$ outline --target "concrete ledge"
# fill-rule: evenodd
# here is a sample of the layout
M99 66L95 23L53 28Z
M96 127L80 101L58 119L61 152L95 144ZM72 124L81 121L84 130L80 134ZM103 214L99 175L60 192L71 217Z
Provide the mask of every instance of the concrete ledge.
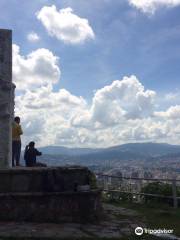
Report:
M0 194L0 221L20 221L43 222L84 222L92 222L100 219L102 209L101 204L101 193L97 190L86 192L61 192L33 193L6 193Z
M89 184L91 173L88 168L82 167L44 167L46 168L39 167L35 168L31 168L17 167L19 168L1 169L0 172L0 193L11 192L54 192L61 191L59 192L70 191L74 191L75 186L80 185L84 185Z
M101 190L97 190L93 189L95 190L85 191L79 191L73 192L69 191L63 192L14 192L4 193L0 193L0 196L1 198L6 197L30 197L35 196L39 197L48 196L66 196L79 195L79 196L83 195L87 195L91 194L92 195L96 195L96 194L101 192Z

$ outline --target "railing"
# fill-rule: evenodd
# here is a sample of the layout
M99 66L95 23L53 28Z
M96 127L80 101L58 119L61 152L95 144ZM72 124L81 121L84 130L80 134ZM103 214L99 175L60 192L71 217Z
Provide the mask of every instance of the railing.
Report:
M129 177L122 177L110 175L102 174L96 174L97 178L97 182L104 192L108 192L111 196L113 199L113 194L119 193L120 194L126 194L141 196L147 196L157 198L169 199L173 199L173 204L174 208L178 208L178 200L180 200L180 197L177 196L177 185L180 185L180 180L174 179L168 179L154 178L156 179L151 178L147 178ZM172 196L166 196L158 194L153 194L145 193L141 192L142 186L146 184L148 182L163 182L167 183L170 182L172 186ZM112 184L112 180L113 180L116 179L116 184ZM130 182L123 185L123 181L128 181ZM136 182L136 184L131 184L132 182ZM134 185L134 190L132 186L132 185ZM114 186L116 186L116 189L114 189ZM118 183L120 185L117 187ZM113 185L113 190L112 188Z

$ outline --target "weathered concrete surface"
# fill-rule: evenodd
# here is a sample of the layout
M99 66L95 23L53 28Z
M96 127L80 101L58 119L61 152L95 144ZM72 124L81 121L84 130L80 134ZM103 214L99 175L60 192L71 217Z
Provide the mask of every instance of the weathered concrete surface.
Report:
M95 190L94 191L82 192L68 192L58 193L54 192L40 193L12 193L0 194L0 220L3 221L9 220L16 221L47 222L92 222L100 218L101 214L100 192Z
M134 210L121 207L116 206L109 204L105 204L104 202L104 207L106 210L106 212L111 214L112 215L117 216L115 215L119 216L118 215L135 217L139 215L139 213L138 212Z
M34 238L35 239L41 239L45 240L47 238L52 239L50 240L57 239L71 239L75 240L83 239L88 238L86 239L105 238L110 239L114 238L121 239L121 237L125 237L128 239L129 235L135 236L134 231L137 226L146 226L141 222L134 218L134 213L137 217L139 215L133 211L132 216L130 214L132 210L128 210L128 215L122 219L122 218L118 219L116 215L123 212L124 217L124 208L116 207L117 212L114 216L114 206L106 204L104 207L105 211L104 219L100 221L93 224L86 224L68 223L64 224L40 223L22 223L7 222L9 223L0 222L0 236L4 239L9 237L15 237L19 240L23 238L28 239ZM112 206L112 211L110 210Z
M51 167L47 168L24 168L2 169L0 171L0 221L6 221L10 220L15 221L48 222L92 222L100 218L102 213L101 196L101 192L96 189L91 189L88 191L78 191L77 185L78 186L86 185L90 183L91 173L88 168L78 167Z
M34 168L26 167L20 167L8 169L0 169L0 193L21 192L55 192L74 191L74 188L78 185L85 185L90 183L91 173L88 168L84 167L76 167L70 166L72 167L32 167Z
M11 149L12 145L11 136L12 135L11 131L11 127L14 110L14 90L15 86L12 82L12 34L11 30L0 29L0 168L2 168L10 166L11 158Z

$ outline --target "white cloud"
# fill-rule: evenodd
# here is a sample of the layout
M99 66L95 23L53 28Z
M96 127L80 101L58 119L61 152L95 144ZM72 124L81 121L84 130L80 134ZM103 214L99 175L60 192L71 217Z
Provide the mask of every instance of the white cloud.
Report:
M37 42L41 39L40 38L38 34L34 32L29 32L31 33L28 33L27 37L28 41L33 42Z
M81 109L86 106L86 102L82 97L78 97L73 95L66 90L65 89L61 89L57 92L53 92L52 88L49 86L45 86L47 87L42 87L37 89L33 91L26 91L26 93L17 97L17 99L19 102L18 107L19 105L19 109L22 101L24 106L24 107L32 111L35 110L43 110L51 112L51 110L55 111L57 115L58 114L60 113L64 118L68 118L68 116L72 115L74 111L75 111L80 107ZM71 107L73 109L70 111Z
M37 13L37 17L41 22L46 29L48 33L50 36L54 36L58 39L64 41L65 43L76 44L83 43L85 40L90 39L94 39L95 35L87 19L83 18L81 18L73 13L73 9L69 8L62 9L58 11L55 5L51 5L53 6L45 6Z
M24 140L26 143L31 140L37 140L39 145L46 145L58 143L67 144L77 144L79 130L74 130L71 126L70 121L72 117L86 107L86 101L81 97L74 96L65 89L61 89L57 92L53 92L52 88L50 86L46 86L37 89L33 91L28 91L24 94L16 97L16 114L22 116L22 123L24 130L25 135Z
M180 0L128 0L131 5L134 6L139 9L145 13L153 13L160 7L175 7L179 5L180 5Z
M20 116L22 121L22 126L24 130L23 143L24 145L32 140L36 141L38 146L51 145L79 146L84 147L102 147L115 145L127 142L148 141L154 141L176 143L180 143L179 137L180 131L180 105L174 105L170 106L164 111L157 111L156 107L158 99L156 92L145 88L139 80L135 76L125 77L123 79L114 81L109 85L97 90L94 95L90 104L83 97L74 95L65 89L53 90L53 85L59 80L60 74L60 70L57 64L57 57L52 54L48 49L39 49L25 56L20 55L20 50L18 46L14 44L14 58L13 65L14 79L17 85L17 90L23 90L23 92L19 91L16 97L16 105L15 114ZM167 101L164 96L165 102Z
M180 105L175 105L177 106L172 106L165 111L155 112L154 115L158 117L161 117L171 119L179 119L180 121Z
M58 57L54 56L52 52L47 49L42 48L32 52L26 56L20 55L20 47L14 44L13 47L13 80L19 90L32 89L41 86L45 86L49 84L52 84L57 83L60 77L60 70L57 64L58 64Z
M33 90L26 91L23 95L16 96L16 114L21 116L24 132L23 143L25 144L31 140L36 140L38 145L61 145L70 146L93 147L103 147L127 142L148 141L163 141L179 143L176 133L180 132L180 107L173 107L163 114L160 112L155 112L154 117L152 114L152 106L149 111L141 110L134 119L134 113L130 119L131 114L127 114L130 108L130 113L132 113L132 108L138 109L136 105L140 106L135 97L125 95L132 92L133 86L126 87L121 92L121 96L111 85L98 90L93 97L92 104L88 105L84 98L73 95L65 89L61 89L57 92L53 92L52 86L46 86ZM138 87L134 92L137 97L139 92L145 93L150 90L144 91L143 87L140 83L136 82ZM123 98L129 99L127 107ZM137 85L132 80L131 84ZM121 84L126 80L120 80ZM147 105L148 108L152 103L149 106L150 99ZM110 89L111 87L111 91L106 91Z
M151 110L148 116L146 111L144 117L142 112L138 112L139 116L136 113L136 118L132 117L131 119L127 113L130 105L134 106L137 110L138 101L134 104L135 97L131 99L126 94L134 88L131 85L127 91L127 86L121 91L122 96L117 92L116 98L120 98L119 103L114 105L114 88L111 88L111 91L104 91L110 89L110 85L98 90L93 97L92 104L89 106L84 98L73 95L65 89L61 89L57 92L53 92L52 86L46 86L35 90L26 91L25 94L16 97L16 114L21 116L24 132L23 143L25 144L31 140L37 141L38 145L61 145L70 146L93 147L103 147L127 142L142 141L168 141L178 143L177 135L180 130L180 107L173 107L163 114L160 112L156 112L156 115L152 116ZM144 87L136 81L138 87L134 92L137 96L139 90L145 93L150 90L144 91ZM128 106L124 105L124 101L120 97L129 99ZM99 112L93 111L96 106ZM132 80L131 84L137 85ZM102 102L99 105L100 97ZM120 80L122 85L124 80Z
M112 84L101 89L96 92L93 98L91 108L80 115L76 116L71 123L75 126L83 125L84 126L98 128L110 126L121 123L123 119L129 119L144 118L150 115L153 111L154 104L154 100L156 93L149 90L145 91L143 86L135 76L125 77L121 80L115 80Z

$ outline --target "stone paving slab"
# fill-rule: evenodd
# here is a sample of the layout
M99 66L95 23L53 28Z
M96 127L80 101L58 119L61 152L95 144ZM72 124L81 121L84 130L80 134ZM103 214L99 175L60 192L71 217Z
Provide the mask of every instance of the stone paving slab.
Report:
M135 216L133 217L139 216L139 213L138 212L134 210L121 207L110 205L112 204L103 204L104 208L106 212L110 212L112 214L117 215L119 214L125 216Z
M94 239L95 237L100 238L115 238L119 239L123 236L133 235L135 227L140 224L141 227L143 223L139 223L137 219L133 216L137 216L137 213L133 211L127 211L127 215L124 208L116 207L106 204L104 207L105 217L101 222L94 224L88 224L66 223L59 224L51 223L31 223L23 222L19 223L15 222L0 222L0 240L3 238L3 240L9 237L13 237L18 239L29 238L39 238L45 240L46 238L57 239L74 239L72 240L84 238ZM118 215L122 213L126 216L124 219L119 218L113 215Z
M41 239L50 238L58 238L62 239L67 238L74 236L81 238L86 237L88 237L88 235L80 229L78 224L62 224L42 223L41 224L35 223L18 223L13 222L9 223L0 223L0 237L6 238L10 237L23 238L43 238Z
M131 230L127 227L123 232L118 224L112 226L110 225L107 227L108 224L104 225L95 225L87 224L89 225L67 224L54 224L44 223L40 224L34 223L2 223L1 221L0 226L0 238L6 239L4 238L16 237L17 239L28 238L39 238L44 239L48 238L57 239L74 239L79 238L77 239L86 238L92 238L96 237L103 238L119 238L123 236L124 235L131 234Z

